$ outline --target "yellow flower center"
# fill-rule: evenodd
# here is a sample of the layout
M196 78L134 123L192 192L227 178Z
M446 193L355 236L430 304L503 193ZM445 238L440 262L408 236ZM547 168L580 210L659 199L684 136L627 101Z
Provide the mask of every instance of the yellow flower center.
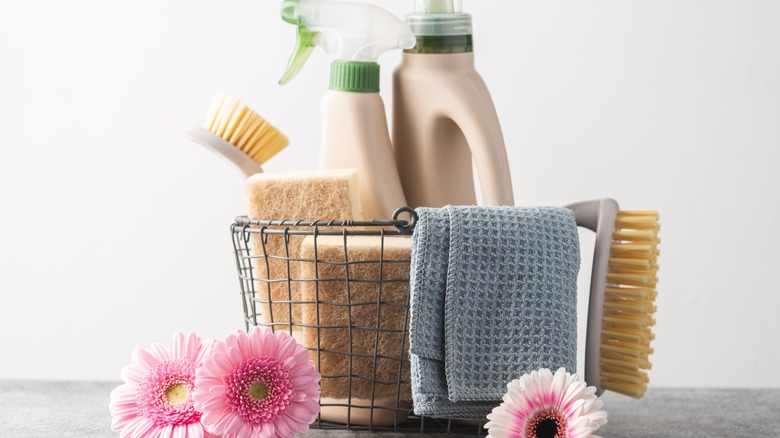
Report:
M250 394L253 399L258 400L262 400L267 397L268 393L268 386L261 382L256 382L251 386L250 390Z
M177 405L186 402L188 394L188 390L186 386L182 384L173 385L166 390L165 396L167 401L173 405Z

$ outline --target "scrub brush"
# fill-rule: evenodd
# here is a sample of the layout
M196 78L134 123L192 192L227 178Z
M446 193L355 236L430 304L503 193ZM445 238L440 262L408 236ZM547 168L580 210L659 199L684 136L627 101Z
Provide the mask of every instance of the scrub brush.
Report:
M650 345L654 337L653 332L658 264L657 263L660 225L658 213L653 211L620 211L617 201L608 199L582 202L566 206L575 212L577 224L596 232L596 239L591 279L585 359L585 380L590 385L596 386L600 395L605 389L638 398L645 394L649 381L647 371L652 367L648 357L654 352Z
M262 165L290 144L287 137L242 102L222 92L217 92L203 128L196 128L184 133L185 136L196 142L229 161L248 177L262 172Z

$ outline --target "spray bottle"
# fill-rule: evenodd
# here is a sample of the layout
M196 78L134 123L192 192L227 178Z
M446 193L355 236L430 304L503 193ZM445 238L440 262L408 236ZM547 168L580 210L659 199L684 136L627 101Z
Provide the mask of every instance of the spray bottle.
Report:
M501 127L489 91L474 66L471 16L462 12L461 0L416 0L415 13L407 16L407 22L417 36L416 47L404 51L401 64L394 73L394 113L393 142L400 175L407 200L411 207L441 207L448 204L461 205L473 205L477 203L472 168L472 158L477 170L483 205L514 205L510 172Z
M331 67L330 88L322 100L322 138L320 164L321 169L357 168L364 219L390 218L396 209L406 204L393 153L383 101L379 95L380 69L376 59L387 51L414 47L416 38L410 29L396 17L380 7L368 4L329 0L284 0L282 8L282 19L298 27L298 42L281 83L286 84L300 71L316 46L322 47L326 53L336 55Z
M399 19L382 8L368 4L329 0L284 0L282 8L282 19L298 27L298 46L291 58L281 84L289 82L302 68L316 46L322 47L326 53L336 55L331 67L330 88L322 100L322 137L320 167L324 169L357 168L364 219L390 218L395 210L406 204L392 149L384 105L379 93L380 68L376 61L381 54L390 50L414 47L416 38L410 29ZM354 425L387 426L397 425L408 417L411 406L411 400L387 399L360 399L350 395L349 400L335 399L322 394L320 418L325 421Z

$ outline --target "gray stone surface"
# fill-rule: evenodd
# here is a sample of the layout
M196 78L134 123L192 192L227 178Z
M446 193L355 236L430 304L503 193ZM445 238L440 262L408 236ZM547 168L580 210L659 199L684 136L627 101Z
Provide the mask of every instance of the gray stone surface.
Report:
M609 423L598 432L604 438L703 437L751 438L762 437L780 437L780 390L655 389L651 389L643 400L635 400L609 393L604 396L605 408L609 415ZM117 437L118 433L110 432L109 393L118 383L53 382L0 381L0 438ZM314 430L307 436L325 438L377 436L369 433L324 431ZM421 436L417 434L383 433L384 438Z

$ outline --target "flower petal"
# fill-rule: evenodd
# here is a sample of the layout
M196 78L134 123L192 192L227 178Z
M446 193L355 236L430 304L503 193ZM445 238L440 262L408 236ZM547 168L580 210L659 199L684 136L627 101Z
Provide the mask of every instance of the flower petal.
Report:
M134 364L125 366L121 369L120 376L122 381L129 383L138 383L142 381L148 369L144 368L143 370L138 366Z
M142 417L139 417L137 421L133 423L134 427L133 426L131 438L146 438L151 431L157 431L153 424L149 421Z
M228 348L228 352L230 359L234 366L238 366L239 365L244 361L245 357L243 357L241 353L238 348L239 347L233 346L229 346Z
M299 346L293 338L289 336L277 336L277 343L276 350L274 353L274 357L281 360L292 356L296 351ZM281 331L276 333L282 333Z
M275 350L275 346L276 344L273 336L269 336L267 330L259 327L254 327L249 335L251 352L253 357L273 357Z
M199 423L192 423L187 425L186 438L204 438L204 433L202 425Z
M295 432L291 431L287 423L284 419L285 415L281 415L274 423L274 425L276 432L277 436L286 437L293 436Z
M218 372L222 376L229 374L234 367L234 366L229 357L229 356L221 351L215 351L211 358L218 369L214 371Z
M274 438L276 435L276 430L273 422L270 423L264 423L261 430L260 437Z
M246 424L240 415L235 414L230 416L228 421L225 424L224 434L239 434L243 426Z
M159 359L153 356L150 352L145 349L141 348L136 348L133 352L131 358L132 362L136 364L140 369L139 371L144 374L159 363Z
M171 359L170 353L166 347L160 344L156 343L151 345L151 352L158 360L158 362L169 360Z

